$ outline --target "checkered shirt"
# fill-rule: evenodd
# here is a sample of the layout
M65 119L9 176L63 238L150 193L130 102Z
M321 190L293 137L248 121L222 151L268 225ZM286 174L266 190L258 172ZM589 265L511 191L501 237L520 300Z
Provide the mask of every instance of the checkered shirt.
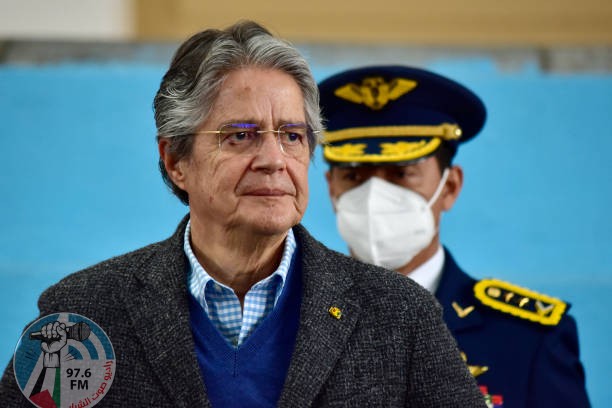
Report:
M245 296L244 303L244 311L242 311L239 299L231 288L213 279L200 264L193 253L190 243L190 222L188 222L184 237L184 251L189 261L188 284L189 291L203 308L214 325L230 344L237 346L241 345L273 308L281 294L296 246L296 242L292 230L288 232L280 265L274 273L252 286Z

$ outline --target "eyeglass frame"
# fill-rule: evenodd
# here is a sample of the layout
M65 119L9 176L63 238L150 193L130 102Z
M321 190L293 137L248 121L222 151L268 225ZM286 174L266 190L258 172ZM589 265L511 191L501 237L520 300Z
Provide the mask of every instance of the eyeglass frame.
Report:
M287 152L280 138L283 133L287 134L292 132L283 131L282 128L288 126L303 126L306 131L305 137L309 145L311 141L310 135L316 135L322 132L322 130L318 130L312 129L309 125L300 122L296 123L284 123L280 125L277 130L272 129L270 130L260 130L258 124L246 122L229 122L231 123L226 123L220 126L218 130L203 130L192 133L192 135L209 134L214 134L218 135L218 145L219 151L224 151L221 144L228 138L222 139L224 134L223 127L235 126L238 129L244 128L246 133L246 131L255 132L258 136L267 133L274 133L276 136L276 140L281 151L284 155L293 156L288 152ZM259 145L260 147L262 138L259 136ZM230 135L234 133L240 133L238 132L226 132ZM311 151L309 148L309 153L312 154L314 147ZM313 140L314 144L316 147L316 140Z

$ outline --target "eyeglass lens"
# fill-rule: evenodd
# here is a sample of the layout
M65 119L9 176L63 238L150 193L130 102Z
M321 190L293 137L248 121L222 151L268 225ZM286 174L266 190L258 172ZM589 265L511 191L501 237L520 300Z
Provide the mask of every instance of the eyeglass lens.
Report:
M249 152L260 146L263 134L270 132L275 133L279 144L282 151L289 155L298 155L304 151L307 147L308 127L304 124L284 124L280 126L278 130L260 130L258 125L246 123L232 123L223 126L219 131L219 145L221 150L231 153L241 154Z

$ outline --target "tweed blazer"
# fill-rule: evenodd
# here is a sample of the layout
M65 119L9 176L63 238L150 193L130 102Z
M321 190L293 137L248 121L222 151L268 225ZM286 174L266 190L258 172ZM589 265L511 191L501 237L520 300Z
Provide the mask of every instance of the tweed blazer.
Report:
M312 238L301 225L293 230L301 253L303 291L298 335L278 407L485 407L484 400L461 358L454 340L443 322L440 306L430 294L412 281L396 273L362 263L328 249ZM112 342L116 357L116 373L112 385L97 407L211 407L196 358L190 325L186 279L186 260L182 241L187 218L182 221L174 235L166 240L106 261L67 277L44 292L39 299L40 316L60 312L72 312L88 317L103 328ZM0 407L31 407L30 402L19 392L10 363L0 383ZM338 319L328 312L331 306L338 307L343 315Z

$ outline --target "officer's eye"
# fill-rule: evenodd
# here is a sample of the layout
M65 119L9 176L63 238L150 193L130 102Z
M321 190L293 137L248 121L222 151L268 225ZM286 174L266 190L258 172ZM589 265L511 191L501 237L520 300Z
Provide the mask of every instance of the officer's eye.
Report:
M360 174L358 172L354 171L347 171L349 172L344 172L342 176L342 180L353 182L357 182L361 180L362 178Z
M398 179L405 179L413 177L417 175L418 173L414 167L415 166L407 166L403 167L398 167L394 169L393 176L397 178Z

